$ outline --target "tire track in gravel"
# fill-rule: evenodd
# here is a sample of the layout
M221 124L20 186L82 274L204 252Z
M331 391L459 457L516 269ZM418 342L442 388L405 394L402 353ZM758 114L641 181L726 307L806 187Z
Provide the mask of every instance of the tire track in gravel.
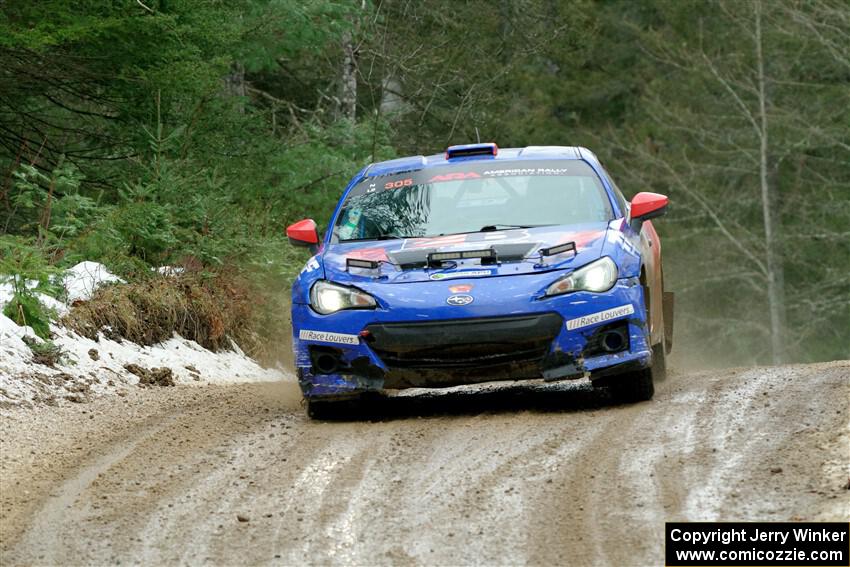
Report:
M372 458L371 451L360 441L343 436L345 443L328 443L319 455L309 462L295 483L297 494L295 501L303 511L302 521L307 525L317 526L316 530L307 533L304 542L295 549L290 548L283 557L285 562L291 564L297 563L304 556L322 556L329 562L339 562L357 543L350 510L359 495L357 491L362 482L368 462ZM369 444L376 443L374 439Z
M552 385L536 390L510 388L481 395L448 395L389 401L377 407L389 417L377 421L311 422L304 416L294 384L237 386L150 392L134 403L156 406L159 394L170 400L127 422L128 411L98 403L104 414L78 423L68 445L90 439L91 457L57 470L57 477L35 496L37 505L22 528L0 527L15 540L3 543L2 564L61 562L144 564L516 564L660 564L665 520L730 519L850 519L850 493L840 487L848 477L846 454L850 454L850 362L679 375L660 385L653 402L607 408L605 396L579 384ZM31 470L17 461L2 465L14 478ZM14 454L27 454L28 445L13 440ZM15 426L0 419L0 433ZM14 510L5 519L26 517Z
M263 401L272 401L264 409L280 404L279 388L263 385L242 392L233 388L210 388L207 396L196 399L196 390L188 388L181 392L185 397L182 404L165 404L164 412L130 428L129 435L116 437L98 431L88 431L74 443L84 443L87 437L97 440L98 435L105 437L94 453L102 456L78 464L77 472L60 482L59 490L52 490L62 501L58 504L47 498L24 536L13 550L12 557L20 556L23 563L53 564L61 562L88 563L87 557L100 557L99 562L113 562L122 557L134 557L130 562L143 562L143 557L152 556L149 548L171 536L172 541L182 536L180 532L170 534L161 530L151 538L143 540L142 522L170 504L176 510L186 510L190 503L180 498L202 470L190 470L190 465L213 470L219 462L212 458L228 440L225 436L236 435L242 429L255 427L256 416L246 413L237 401L262 405ZM297 410L297 403L289 403L289 414ZM60 506L65 506L60 515L50 516ZM64 558L58 562L49 561L50 556ZM114 416L120 422L122 415Z
M278 439L289 439L286 433L300 417L296 386L290 383L283 385L256 384L243 389L226 389L216 403L199 411L184 413L171 439L153 439L115 476L126 479L151 463L158 464L157 473L147 484L147 490L135 502L125 502L137 514L125 516L110 529L120 542L122 533L132 533L136 536L121 553L139 564L190 563L206 560L224 526L232 524L237 514L247 512L235 505L255 481L244 473L242 463L254 463L254 469L261 471L268 465L255 462L272 446L271 431L279 432ZM287 440L282 443L287 447L293 441Z
M65 481L52 493L32 520L30 528L22 544L23 547L40 550L36 558L40 564L57 565L64 561L65 550L75 538L75 534L70 534L65 530L57 531L56 527L66 527L73 524L80 515L92 515L90 507L78 508L78 500L97 480L118 462L128 457L145 438L155 434L164 428L166 424L147 427L142 433L118 443L110 448L107 453L90 464L85 465L73 476Z
M617 486L617 461L620 452L611 450L620 438L628 438L630 424L636 419L639 411L647 411L647 403L635 406L619 406L595 413L584 424L589 437L581 446L581 453L565 460L555 472L550 486L555 487L546 490L538 496L536 521L529 527L533 533L531 562L537 564L551 564L554 552L556 563L576 565L581 564L577 549L597 559L604 558L611 541L608 526L611 514L615 514L623 497Z
M615 414L583 452L585 457L592 455L598 472L591 481L577 479L581 469L588 469L586 459L564 470L556 481L567 485L582 522L570 526L570 522L555 524L565 536L568 549L581 550L580 556L558 556L560 561L583 565L579 557L591 557L585 564L640 564L659 563L664 531L658 527L663 520L756 519L784 520L821 518L850 519L850 496L840 490L841 474L821 474L809 461L812 445L801 444L796 454L787 451L779 458L776 452L789 442L786 414L800 415L804 391L815 384L825 388L823 395L838 400L831 411L820 411L827 418L819 428L829 431L846 430L850 400L850 363L830 363L819 368L817 382L805 382L812 374L806 366L754 370L676 377L661 386L653 403L620 408L623 417ZM797 472L792 479L833 477L831 490L783 493L782 468L775 465L790 462ZM831 450L833 463L844 457L844 473L846 477L850 442L846 433L838 443L824 444L819 448ZM552 556L552 540L541 535L532 547L541 550L532 556L532 563L547 563ZM566 502L545 494L541 517L549 519L558 518ZM798 503L797 514L787 514L789 501ZM833 505L809 494L833 498Z
M715 389L719 381L710 379L710 388L707 392L711 402L701 404L691 425L698 441L686 454L691 456L707 445L716 450L708 468L701 462L698 466L703 475L703 482L688 493L680 511L687 517L716 522L722 515L735 471L743 466L748 453L762 438L760 415L754 406L759 392L763 390L767 375L762 373L748 373L740 377L731 388ZM692 459L684 463L684 471L695 468ZM748 435L739 435L746 431ZM717 454L724 456L717 459Z

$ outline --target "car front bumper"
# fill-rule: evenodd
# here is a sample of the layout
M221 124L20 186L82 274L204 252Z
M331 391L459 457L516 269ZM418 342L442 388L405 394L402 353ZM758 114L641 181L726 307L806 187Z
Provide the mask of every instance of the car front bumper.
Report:
M621 279L608 293L579 292L543 300L524 300L521 305L495 302L472 311L457 310L461 317L431 319L424 309L414 317L409 310L401 320L393 309L343 311L327 316L317 314L306 304L293 304L293 345L298 378L304 397L330 399L392 389L451 386L498 380L536 379L562 380L586 377L595 378L646 367L651 363L642 287L635 278ZM612 333L622 336L623 344L612 352L606 349L605 338Z

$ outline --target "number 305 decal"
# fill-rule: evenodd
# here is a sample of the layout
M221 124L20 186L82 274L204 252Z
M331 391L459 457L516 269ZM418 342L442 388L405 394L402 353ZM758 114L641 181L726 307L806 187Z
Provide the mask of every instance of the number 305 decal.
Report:
M387 182L384 187L386 189L392 189L410 186L413 184L412 178L406 178L406 179L394 181Z

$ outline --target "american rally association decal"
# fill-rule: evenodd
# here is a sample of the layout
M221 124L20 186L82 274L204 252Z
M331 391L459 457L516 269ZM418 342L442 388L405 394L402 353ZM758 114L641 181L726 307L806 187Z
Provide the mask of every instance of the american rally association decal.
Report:
M572 330L629 315L634 314L634 308L632 304L629 304L592 314L566 321L566 326L568 330Z
M437 273L429 275L429 279L434 280L441 280L472 277L484 277L493 275L493 270L467 270L453 273Z
M307 330L300 330L299 337L302 340L336 343L351 345L359 345L359 336L355 335Z

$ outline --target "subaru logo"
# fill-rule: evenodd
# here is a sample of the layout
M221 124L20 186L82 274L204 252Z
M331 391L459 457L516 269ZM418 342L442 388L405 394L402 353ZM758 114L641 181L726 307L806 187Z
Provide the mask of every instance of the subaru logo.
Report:
M462 306L467 305L473 302L474 298L469 295L453 295L448 297L446 301L449 305L456 306Z

